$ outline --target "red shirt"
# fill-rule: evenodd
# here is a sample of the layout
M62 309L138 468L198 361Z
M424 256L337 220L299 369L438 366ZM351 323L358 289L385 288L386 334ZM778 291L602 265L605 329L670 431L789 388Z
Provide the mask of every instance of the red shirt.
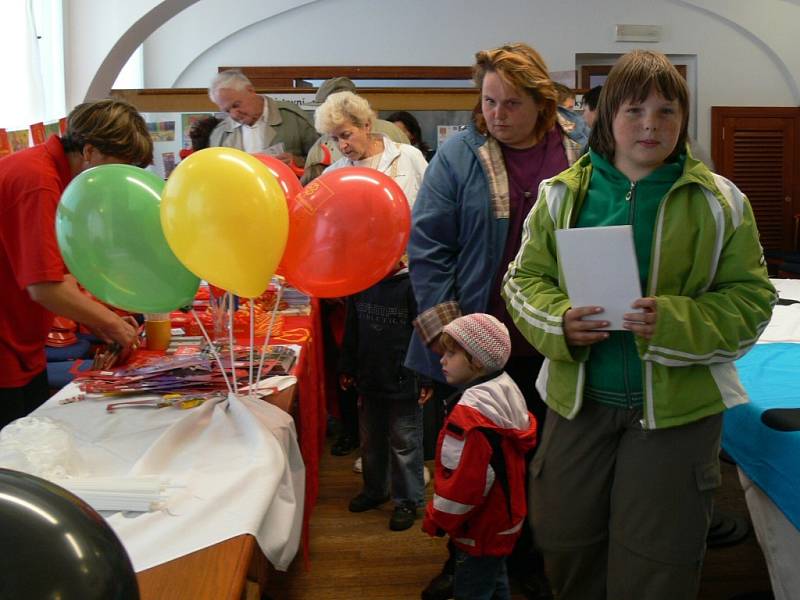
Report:
M34 283L63 281L66 270L58 247L55 232L56 209L62 193L72 178L67 158L60 139L52 135L45 143L10 155L0 160L0 388L23 387L46 368L45 343L54 315L31 299L26 288Z

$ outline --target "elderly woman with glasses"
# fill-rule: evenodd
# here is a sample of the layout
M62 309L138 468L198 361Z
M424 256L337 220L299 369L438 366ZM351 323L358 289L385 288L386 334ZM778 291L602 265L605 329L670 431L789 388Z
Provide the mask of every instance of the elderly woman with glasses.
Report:
M394 142L386 135L372 132L376 117L367 100L351 92L344 91L331 94L315 113L315 125L318 132L329 135L344 156L330 165L326 171L332 170L348 166L356 166L373 168L391 177L401 188L405 194L410 205L414 203L427 166L427 162L420 150L411 145Z

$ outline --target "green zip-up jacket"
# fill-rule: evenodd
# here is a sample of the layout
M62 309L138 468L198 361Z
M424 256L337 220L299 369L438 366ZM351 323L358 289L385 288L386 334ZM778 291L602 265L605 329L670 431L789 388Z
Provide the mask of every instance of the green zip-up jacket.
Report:
M632 225L641 289L646 291L652 248L652 236L660 203L682 173L686 158L682 154L677 161L664 164L645 177L634 183L601 156L590 150L591 166L590 183L582 202L581 209L573 226L582 228L600 226ZM607 405L622 408L641 407L643 398L642 371L634 334L628 331L613 331L606 340L594 344L591 349L591 360L587 362L584 397Z
M748 351L768 323L777 297L767 275L753 214L747 199L730 181L714 173L687 153L682 173L657 209L645 295L657 298L655 335L649 340L636 337L637 352L641 360L644 428L678 427L748 401L733 363ZM549 407L569 420L579 412L583 401L587 361L591 360L591 347L570 347L563 332L563 314L571 307L557 262L555 230L575 226L589 187L592 165L588 154L569 169L541 184L537 203L525 223L521 248L505 275L502 293L516 326L546 358L537 381L537 389Z

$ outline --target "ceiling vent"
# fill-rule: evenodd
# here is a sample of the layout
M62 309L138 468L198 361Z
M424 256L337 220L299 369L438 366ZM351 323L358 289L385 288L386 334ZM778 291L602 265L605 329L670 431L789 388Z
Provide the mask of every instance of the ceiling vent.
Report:
M615 26L616 42L642 42L653 43L661 41L661 26L653 25L618 24Z

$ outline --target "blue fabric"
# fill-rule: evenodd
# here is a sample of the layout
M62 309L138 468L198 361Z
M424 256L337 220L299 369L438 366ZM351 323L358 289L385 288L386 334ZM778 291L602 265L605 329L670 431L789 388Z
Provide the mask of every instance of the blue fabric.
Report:
M50 389L59 389L67 385L73 380L74 376L70 371L76 361L72 360L57 362L47 362L47 376ZM88 360L82 362L77 371L84 371L90 369L92 365L92 361Z
M471 556L459 549L455 550L454 595L456 600L510 600L511 596L506 566L506 558L494 556Z
M364 493L372 499L384 498L390 491L394 504L411 503L418 508L424 506L424 492L422 426L422 407L418 404L416 395L410 395L402 399L388 399L375 397L359 398L359 421L364 487Z
M747 476L765 492L795 526L800 530L800 469L797 464L800 453L800 432L782 432L771 429L761 422L761 412L773 408L800 408L800 343L758 344L736 363L743 384L750 398L750 403L732 408L725 412L722 443L725 449L734 459Z
M446 301L457 300L463 314L485 312L492 283L500 266L507 235L509 222L507 218L497 219L493 214L488 177L477 153L488 140L470 124L467 129L456 134L439 149L428 167L412 210L412 224L408 250L411 281L420 313ZM439 357L425 347L415 331L406 360L406 367L444 383Z
M56 362L68 361L87 357L89 353L91 345L89 341L84 339L79 339L73 344L68 346L58 347L45 347L47 363Z

